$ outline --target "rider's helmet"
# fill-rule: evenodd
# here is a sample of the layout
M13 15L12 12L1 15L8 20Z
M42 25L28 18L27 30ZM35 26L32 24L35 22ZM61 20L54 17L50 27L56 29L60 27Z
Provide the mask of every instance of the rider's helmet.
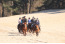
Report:
M19 19L21 19L20 17Z
M26 16L23 17L26 18Z
M35 19L33 15L32 19Z
M30 18L31 17L27 18L30 19Z
M34 18L34 17L35 16L31 17Z

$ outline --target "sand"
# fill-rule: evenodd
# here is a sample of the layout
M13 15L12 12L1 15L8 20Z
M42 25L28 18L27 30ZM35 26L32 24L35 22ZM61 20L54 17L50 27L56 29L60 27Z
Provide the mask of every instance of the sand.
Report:
M46 10L34 13L28 14L24 15L26 14L22 15L24 14L11 16L7 17L3 17L3 19L1 16L0 21L0 43L65 43L65 9L63 10ZM22 36L24 35L19 33L17 28L18 22L19 17L23 17L24 16L28 17L26 18L31 17L31 19L34 15L35 18L39 18L40 22L41 30L38 37L37 35L36 37L36 34L28 33L27 32L27 36Z

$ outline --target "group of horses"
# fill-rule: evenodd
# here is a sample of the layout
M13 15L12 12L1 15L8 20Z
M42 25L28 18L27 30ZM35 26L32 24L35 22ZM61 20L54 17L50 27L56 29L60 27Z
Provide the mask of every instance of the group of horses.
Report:
M20 24L22 23L18 24L17 28L18 28L19 33L24 34L22 35L26 36L27 32L34 33L36 33L36 36L38 36L40 31L40 29L38 25L37 24L33 24L33 26L31 28L32 23L28 24L25 22L24 24Z

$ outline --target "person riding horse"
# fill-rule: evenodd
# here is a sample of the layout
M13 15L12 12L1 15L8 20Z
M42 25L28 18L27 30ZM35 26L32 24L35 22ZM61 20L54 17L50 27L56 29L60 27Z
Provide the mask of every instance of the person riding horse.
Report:
M28 32L33 31L31 29L31 24L32 26L30 16L28 19L28 26L26 27L28 27L27 31L30 31Z
M39 27L40 29L40 23L38 17L35 22Z
M22 20L23 25L26 21L27 24L27 20L25 15Z
M21 22L21 18L19 18L18 23L19 25Z
M32 17L31 22L32 23L31 27L33 27L35 23L35 19L36 18Z
M37 37L40 29L39 25L39 21L37 17L36 21L34 17L33 16L32 23L31 29L34 34L35 31L36 35Z
M26 35L26 33L29 29L31 32L36 32L36 35L38 35L40 28L40 24L39 26L40 23L38 17L36 20L33 16L31 20L29 17L28 22L28 27L27 24L27 20L25 15L24 17L21 18L23 19L19 18L18 23L19 23L18 26L19 33L23 32L23 35Z
M27 27L27 20L25 15L22 19L20 17L19 19L18 23L19 21L18 27L19 33L23 32L24 35L26 35Z
M21 33L21 29L22 21L20 17L18 21L18 26L17 26L19 33Z
M29 18L28 20L28 24L30 24L31 23L31 19Z

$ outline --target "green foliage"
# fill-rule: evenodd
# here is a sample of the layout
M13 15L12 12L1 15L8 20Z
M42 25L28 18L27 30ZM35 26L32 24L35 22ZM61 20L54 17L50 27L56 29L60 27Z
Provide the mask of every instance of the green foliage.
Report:
M12 14L15 13L21 14L19 13L30 13L35 11L39 11L50 8L65 8L65 4L64 6L65 2L62 0L63 1L61 6L60 4L61 0L0 0L0 1L2 4L2 8L3 12L2 13L6 14L4 12L10 13L9 12Z

